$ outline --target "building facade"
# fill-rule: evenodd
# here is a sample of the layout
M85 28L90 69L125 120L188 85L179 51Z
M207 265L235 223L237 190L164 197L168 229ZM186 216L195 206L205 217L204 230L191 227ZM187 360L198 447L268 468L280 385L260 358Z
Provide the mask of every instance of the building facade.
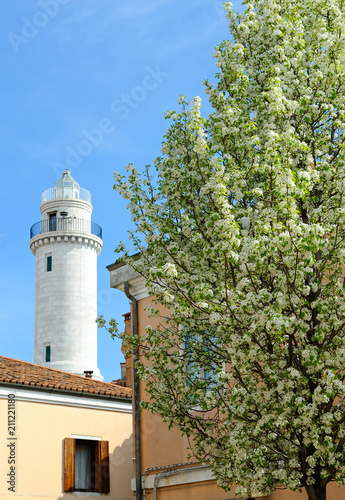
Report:
M135 398L139 401L146 399L145 386L143 382L137 380L133 367L132 356L126 359L126 375L127 385L133 389L133 434L135 442L135 467L132 472L132 490L136 500L227 500L237 498L234 491L226 492L219 488L209 467L189 458L190 450L188 446L188 439L176 428L169 429L168 425L157 415L152 415L148 410L137 411ZM145 286L145 280L127 264L123 262L107 266L110 273L110 287L124 291L131 302L131 313L125 315L125 325L127 333L132 330L135 323L140 335L144 334L146 324L156 325L158 318L148 318L145 311L146 306L153 305L152 299L149 295Z
M144 383L136 379L131 355L127 360L127 384L133 388L133 434L135 442L137 468L133 469L132 488L137 500L236 500L240 498L235 494L236 486L228 493L217 487L216 481L209 467L188 458L190 452L187 438L176 428L169 429L168 425L162 421L160 417L145 410L136 415L136 399L140 401L147 399ZM145 311L146 306L151 305L160 308L152 300L147 291L144 278L124 262L118 262L107 267L110 272L110 287L124 291L131 302L131 312L125 315L126 332L136 331L143 336L146 325L158 326L159 318L149 318ZM268 497L256 496L270 500L307 500L306 491L296 492L281 489L275 491ZM327 487L327 499L332 500L345 500L345 487L340 488L334 483L330 483ZM161 307L162 316L165 312Z
M97 496L113 500L130 500L132 496L130 487L132 455L131 390L112 383L107 383L0 356L0 499L4 500L10 497L23 497L33 500L72 498L84 499Z

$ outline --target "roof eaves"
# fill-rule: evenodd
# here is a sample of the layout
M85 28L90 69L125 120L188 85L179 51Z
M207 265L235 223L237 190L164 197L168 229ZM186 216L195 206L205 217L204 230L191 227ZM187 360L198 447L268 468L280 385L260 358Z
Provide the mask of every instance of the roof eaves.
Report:
M7 387L15 387L19 389L26 389L35 391L52 393L67 394L75 396L86 397L92 399L92 398L118 401L127 402L131 405L131 393L127 396L114 395L95 393L86 392L78 390L64 389L52 387L48 387L33 385L29 384L4 381L0 381L0 386Z
M110 271L111 271L126 265L127 263L128 262L121 258L118 258L114 263L107 266L105 267ZM134 260L138 260L141 256L141 252L138 252L132 255L131 256Z

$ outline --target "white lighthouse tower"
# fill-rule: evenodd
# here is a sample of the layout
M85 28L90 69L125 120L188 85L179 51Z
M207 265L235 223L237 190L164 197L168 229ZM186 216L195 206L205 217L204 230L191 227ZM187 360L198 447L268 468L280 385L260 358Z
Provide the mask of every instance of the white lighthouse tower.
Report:
M92 208L90 192L80 187L69 171L65 170L55 186L44 191L42 195L41 209L42 219L31 227L30 236L30 249L36 257L35 301L35 330L34 363L45 366L84 376L86 372L92 372L92 378L103 380L97 365L97 326L95 322L97 315L97 258L102 248L102 230L100 226L91 221Z

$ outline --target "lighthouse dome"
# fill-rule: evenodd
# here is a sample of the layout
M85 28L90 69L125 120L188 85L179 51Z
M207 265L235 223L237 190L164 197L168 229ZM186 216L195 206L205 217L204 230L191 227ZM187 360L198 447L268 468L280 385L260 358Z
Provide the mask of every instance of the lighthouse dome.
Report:
M76 182L72 176L70 171L66 169L63 173L62 177L55 183L54 190L54 199L61 198L79 198L80 189L80 185Z

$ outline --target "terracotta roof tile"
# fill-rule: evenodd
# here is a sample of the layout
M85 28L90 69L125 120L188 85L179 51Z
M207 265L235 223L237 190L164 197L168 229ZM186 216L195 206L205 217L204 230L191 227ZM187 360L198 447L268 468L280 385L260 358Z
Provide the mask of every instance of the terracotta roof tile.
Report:
M105 395L110 397L131 399L131 389L117 384L113 382L103 382L57 370L26 362L2 356L0 356L0 383L8 383L16 385L32 386L70 391L75 392L82 392L90 394Z

